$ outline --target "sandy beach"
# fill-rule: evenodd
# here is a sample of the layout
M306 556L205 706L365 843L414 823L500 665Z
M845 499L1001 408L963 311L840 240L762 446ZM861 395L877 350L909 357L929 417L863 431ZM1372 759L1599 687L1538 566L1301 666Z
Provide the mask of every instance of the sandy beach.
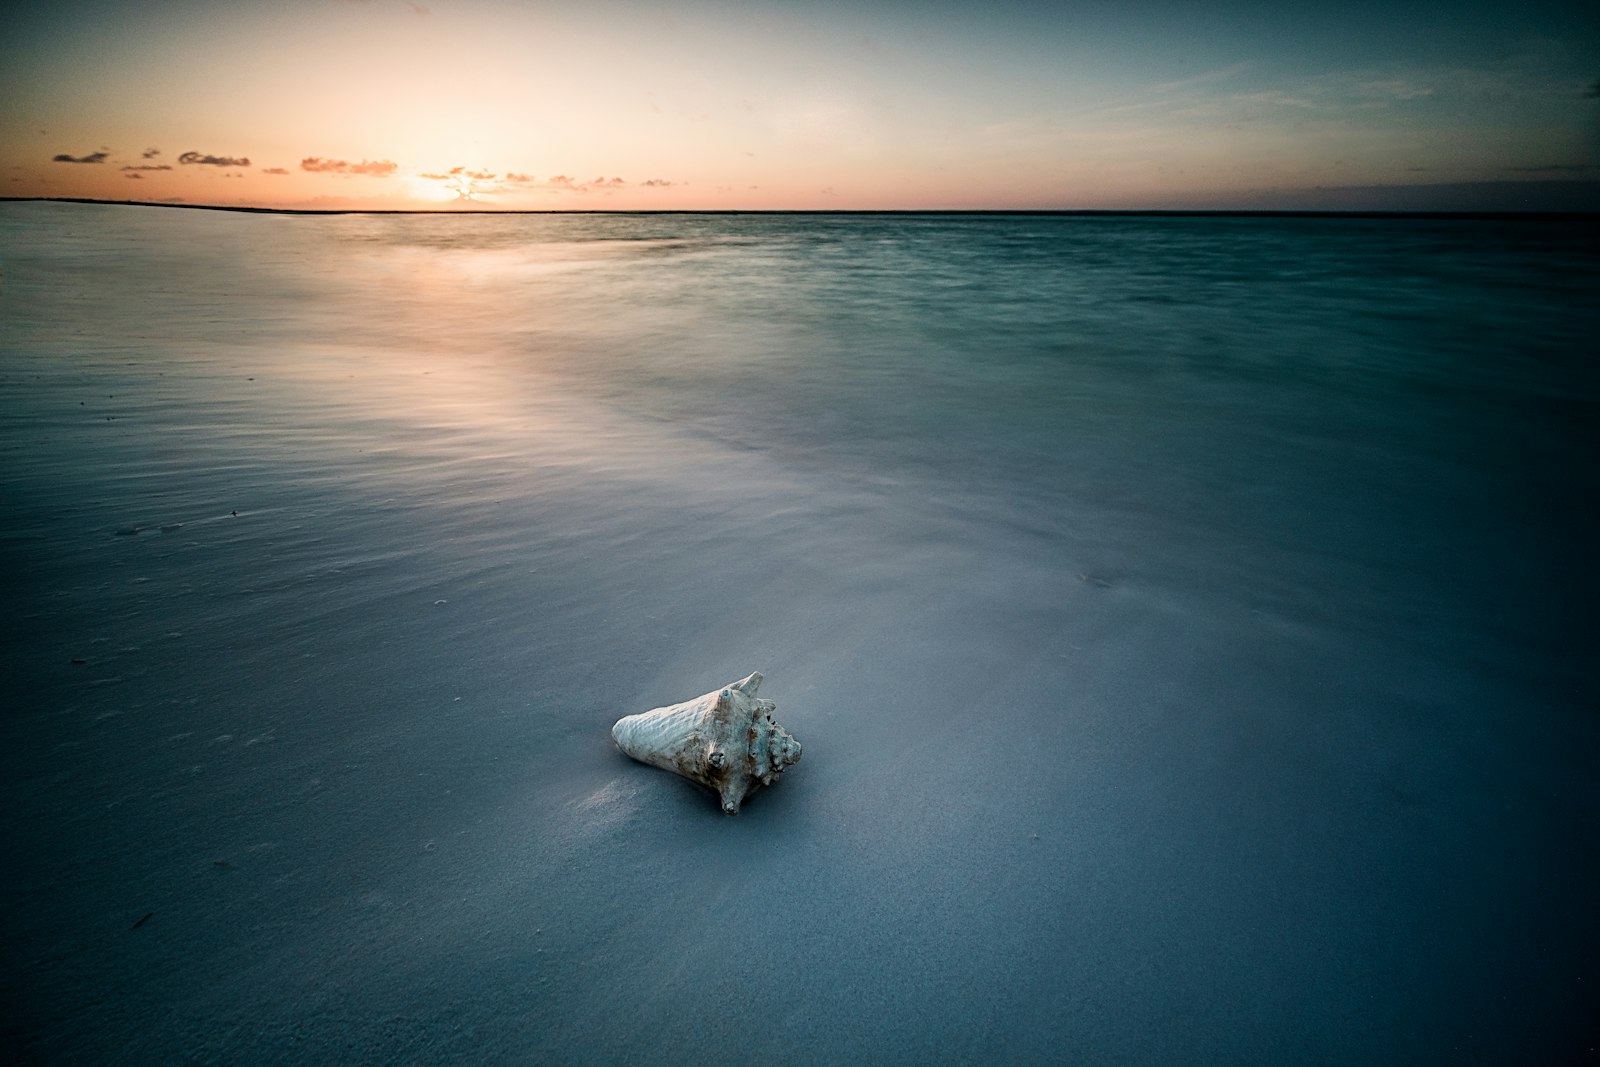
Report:
M1553 1062L1587 1054L1595 1039L1597 690L1591 670L1595 483L1594 244L1572 225L1417 221L616 217L310 218L23 203L0 205L0 528L8 609L2 617L5 1045L27 1063L1164 1063ZM617 717L689 698L758 670L805 758L730 818L703 789L618 753L608 733Z

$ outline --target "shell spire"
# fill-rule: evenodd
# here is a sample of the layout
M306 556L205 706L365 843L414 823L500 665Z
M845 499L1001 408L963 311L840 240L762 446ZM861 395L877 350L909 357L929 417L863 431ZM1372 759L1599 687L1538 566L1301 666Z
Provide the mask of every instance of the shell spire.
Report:
M763 676L755 671L743 679L688 701L621 718L611 729L618 748L638 761L680 774L716 792L724 812L736 815L743 801L760 786L773 784L785 769L800 760L801 744L774 720L775 703L755 696Z

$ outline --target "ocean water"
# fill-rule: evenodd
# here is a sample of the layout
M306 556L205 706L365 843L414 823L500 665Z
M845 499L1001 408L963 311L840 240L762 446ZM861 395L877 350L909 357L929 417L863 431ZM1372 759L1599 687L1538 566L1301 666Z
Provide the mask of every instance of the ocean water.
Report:
M882 216L259 216L132 207L0 204L0 634L4 1044L24 1061L163 1063L1151 1063L1554 1062L1594 1056L1600 955L1594 545L1600 544L1600 247L1594 222L1350 219ZM755 670L805 758L731 819L694 785L621 756L607 733L616 717L698 695Z

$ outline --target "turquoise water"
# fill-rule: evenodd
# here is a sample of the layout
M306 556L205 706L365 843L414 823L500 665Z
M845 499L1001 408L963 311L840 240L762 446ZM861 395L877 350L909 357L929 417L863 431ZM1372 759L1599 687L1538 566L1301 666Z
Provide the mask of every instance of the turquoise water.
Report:
M0 206L0 538L5 564L3 761L8 1041L32 1059L263 1062L996 1062L1554 1061L1593 1043L1597 690L1592 673L1600 266L1593 223L1443 220L779 216L279 217L79 205ZM806 754L803 762L731 820L693 786L620 756L607 734L616 717L697 695L755 670Z

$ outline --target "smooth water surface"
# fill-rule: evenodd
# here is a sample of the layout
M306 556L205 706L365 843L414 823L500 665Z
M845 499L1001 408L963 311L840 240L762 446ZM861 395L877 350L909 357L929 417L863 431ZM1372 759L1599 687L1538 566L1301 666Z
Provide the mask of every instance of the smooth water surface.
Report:
M1599 259L1593 223L1324 219L771 216L266 216L17 202L0 206L0 638L7 1046L27 1059L138 1062L847 1063L1547 1062L1592 1054L1599 1005L1595 644ZM733 819L693 785L620 756L607 735L616 717L697 695L757 669L806 755Z

